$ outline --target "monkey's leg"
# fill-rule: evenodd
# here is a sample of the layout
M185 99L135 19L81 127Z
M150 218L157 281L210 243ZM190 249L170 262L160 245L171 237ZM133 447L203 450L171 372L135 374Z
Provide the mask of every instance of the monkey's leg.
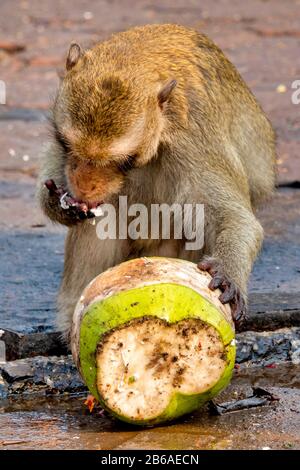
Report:
M110 239L112 238L99 239L95 226L86 223L69 228L65 243L65 259L63 276L58 299L58 309L57 322L58 330L62 332L67 340L70 329L75 306L81 295L84 289L93 278L107 269L120 263L127 258L128 250L128 240Z
M219 288L222 292L220 299L222 303L231 303L233 318L237 326L246 318L247 294L247 284L253 263L261 247L263 236L263 229L251 211L241 207L238 209L226 214L223 220L227 220L217 228L217 233L215 245L210 256L205 256L198 266L201 270L208 271L213 278L209 286L213 290Z

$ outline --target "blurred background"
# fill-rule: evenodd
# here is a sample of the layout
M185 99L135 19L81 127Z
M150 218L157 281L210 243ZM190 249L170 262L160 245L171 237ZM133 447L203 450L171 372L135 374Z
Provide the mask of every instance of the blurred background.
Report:
M1 258L0 287L2 294L0 310L0 327L23 331L50 330L54 324L55 298L63 262L63 229L54 226L44 218L36 205L34 196L39 155L49 135L47 113L58 83L58 72L63 69L66 52L71 41L75 40L86 47L106 38L113 32L120 31L140 24L173 22L191 26L207 34L220 46L235 65L261 103L273 124L278 135L278 167L279 183L283 185L272 203L261 212L260 217L266 230L267 237L262 255L256 266L250 288L251 292L268 296L270 292L291 293L300 291L299 247L300 231L299 215L300 145L300 105L292 104L292 83L300 77L300 0L213 0L122 0L73 1L53 0L0 0L0 79L6 88L6 104L0 104L0 232Z

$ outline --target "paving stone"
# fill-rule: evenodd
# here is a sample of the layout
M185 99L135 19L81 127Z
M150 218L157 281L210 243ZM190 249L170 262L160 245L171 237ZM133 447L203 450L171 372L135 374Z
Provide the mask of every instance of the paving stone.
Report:
M24 361L23 362L19 361L14 361L6 364L1 367L1 373L3 378L8 384L12 384L17 381L26 381L33 378L34 373L33 369L29 363Z
M6 234L0 233L1 258L0 266L6 266L5 270L1 269L0 273L2 296L0 309L1 327L19 331L38 331L41 326L46 331L54 329L55 303L61 273L63 265L63 236L43 233L35 234L28 232Z
M48 358L42 356L38 356L32 359L22 359L8 362L5 364L0 364L0 372L3 380L7 387L8 394L46 394L77 393L85 392L86 388L83 384L78 372L72 360L71 356L58 358L53 356Z
M241 364L249 361L260 364L262 366L272 365L282 361L291 361L295 363L300 363L298 356L300 352L300 328L293 328L289 329L284 329L273 332L269 332L255 333L251 331L245 332L237 335L237 348L236 363Z
M42 355L43 356L54 356L66 355L71 351L59 332L49 332L43 331L27 334L17 333L13 331L5 329L0 331L0 345L2 349L0 357L0 362L11 361L19 359Z

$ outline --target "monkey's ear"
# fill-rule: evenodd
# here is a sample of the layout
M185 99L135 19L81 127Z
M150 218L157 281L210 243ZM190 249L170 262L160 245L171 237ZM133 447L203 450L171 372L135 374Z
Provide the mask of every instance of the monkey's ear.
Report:
M66 62L66 69L69 70L73 68L78 62L81 57L82 57L83 53L83 52L79 44L75 43L72 43L70 46Z
M160 106L161 107L162 107L164 103L168 100L171 94L171 93L176 86L177 85L177 81L175 79L171 79L173 80L168 81L159 92L158 95L158 102Z

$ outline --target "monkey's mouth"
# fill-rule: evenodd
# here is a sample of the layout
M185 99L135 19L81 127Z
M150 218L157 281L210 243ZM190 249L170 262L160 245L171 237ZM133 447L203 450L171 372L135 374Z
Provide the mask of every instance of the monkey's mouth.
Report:
M62 187L57 187L53 179L49 179L44 183L50 194L58 198L61 208L65 210L73 209L81 213L84 217L91 218L99 216L103 213L101 206L104 202L103 200L88 202L80 200L73 196L66 188Z
M97 215L97 212L100 212L100 206L105 202L102 200L89 202L91 201L85 201L78 199L70 194L68 191L61 195L60 200L60 204L63 209L68 209L72 207L76 207L83 211L84 212L90 212L96 215Z

